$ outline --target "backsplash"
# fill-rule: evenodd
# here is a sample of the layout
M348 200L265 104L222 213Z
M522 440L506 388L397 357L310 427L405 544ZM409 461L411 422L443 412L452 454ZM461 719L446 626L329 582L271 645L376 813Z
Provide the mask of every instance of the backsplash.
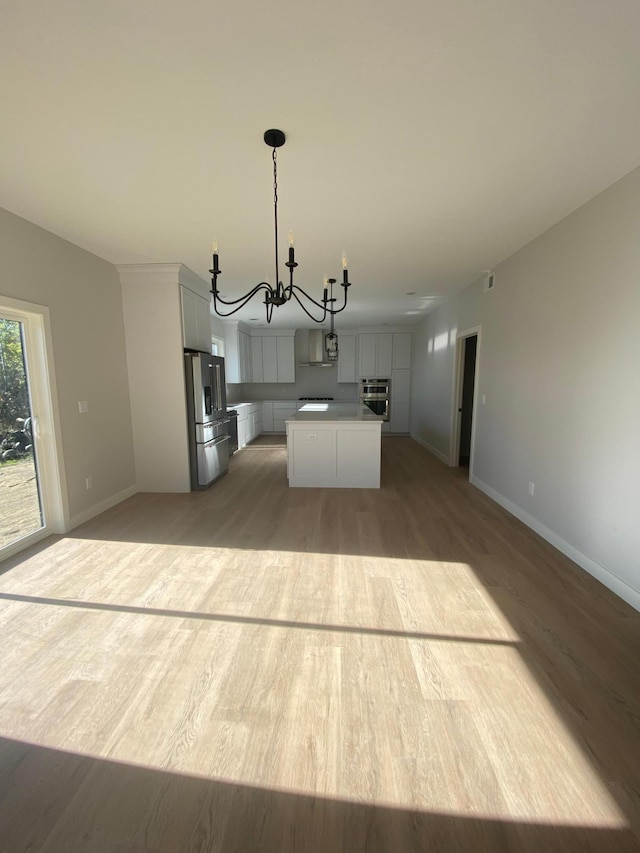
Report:
M227 403L257 400L299 399L301 397L333 397L336 401L347 402L358 401L358 383L337 383L337 368L300 367L296 366L296 383L251 383L227 385Z

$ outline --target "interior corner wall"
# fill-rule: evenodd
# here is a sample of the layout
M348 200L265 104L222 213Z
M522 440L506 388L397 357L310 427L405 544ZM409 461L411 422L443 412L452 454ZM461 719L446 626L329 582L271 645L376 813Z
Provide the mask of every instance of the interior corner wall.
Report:
M0 208L0 295L49 307L61 437L64 457L63 475L68 499L67 526L71 527L135 490L135 473L120 280L116 268L109 263L39 227ZM89 401L89 413L81 415L78 408L78 400ZM87 492L85 480L91 476L94 488Z
M495 268L495 289L484 294L481 279L427 316L414 335L412 435L443 459L449 460L452 428L455 348L458 332L479 325L481 329L477 379L478 389L471 481L640 610L640 440L640 385L636 350L640 312L640 172L638 168ZM529 482L535 485L533 497L528 494Z

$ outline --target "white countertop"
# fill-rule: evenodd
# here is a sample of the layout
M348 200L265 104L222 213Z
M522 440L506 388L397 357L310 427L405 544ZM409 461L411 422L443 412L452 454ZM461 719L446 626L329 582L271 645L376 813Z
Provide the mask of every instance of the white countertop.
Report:
M300 408L294 417L287 420L287 424L301 421L310 422L327 422L336 421L380 423L384 420L382 416L375 415L369 408L359 403L325 402L309 402Z

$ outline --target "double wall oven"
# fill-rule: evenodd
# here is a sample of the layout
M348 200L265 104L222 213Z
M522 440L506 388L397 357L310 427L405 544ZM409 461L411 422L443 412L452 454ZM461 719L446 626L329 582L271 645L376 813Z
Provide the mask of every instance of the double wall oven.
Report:
M390 380L387 378L365 378L360 380L360 400L362 404L367 406L371 411L377 415L382 416L385 421L389 421L390 413Z

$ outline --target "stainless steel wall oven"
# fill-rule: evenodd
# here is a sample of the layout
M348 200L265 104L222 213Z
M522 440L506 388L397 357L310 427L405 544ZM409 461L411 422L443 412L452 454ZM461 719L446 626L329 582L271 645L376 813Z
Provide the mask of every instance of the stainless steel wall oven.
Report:
M374 413L383 417L385 421L388 421L390 416L390 380L387 378L376 378L370 379L366 378L360 380L360 401L374 412Z

